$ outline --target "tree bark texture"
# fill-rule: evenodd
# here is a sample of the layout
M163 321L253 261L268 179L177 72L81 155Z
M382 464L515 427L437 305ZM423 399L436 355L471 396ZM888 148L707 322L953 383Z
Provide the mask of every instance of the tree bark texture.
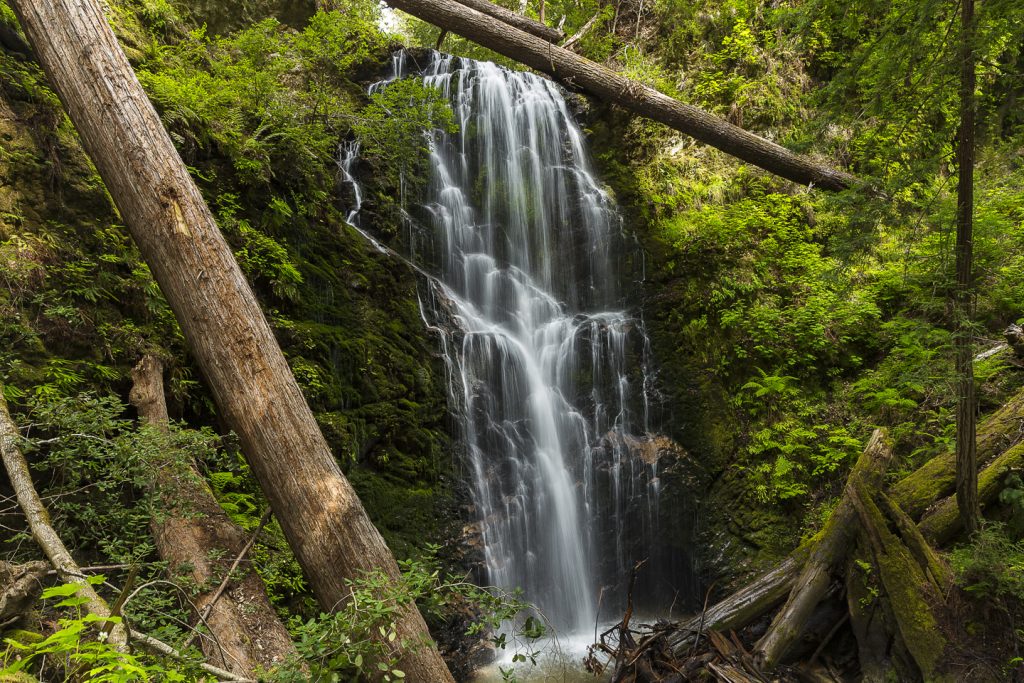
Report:
M84 606L88 612L104 617L111 617L111 609L81 573L76 563L52 526L48 513L33 483L28 465L17 444L19 433L9 413L0 383L0 455L19 505L27 520L33 537L52 564L62 581L79 585L79 596L86 599ZM127 637L123 624L114 624L109 633L108 642L118 649L127 650Z
M941 672L947 641L939 626L941 622L938 612L943 602L943 597L927 574L932 571L918 562L905 540L891 530L894 520L886 516L875 501L879 491L863 479L851 480L853 488L852 500L856 509L866 544L871 550L872 564L883 589L881 599L885 608L892 614L902 640L926 682L952 680Z
M555 28L547 26L544 22L544 5L542 0L540 7L540 22L507 9L488 0L458 0L459 4L463 5L541 39L549 43L558 43L566 37L563 32Z
M974 0L961 0L961 46L960 121L957 157L959 175L957 204L955 313L956 321L955 347L957 384L956 477L957 502L962 524L969 535L978 530L981 517L977 489L976 401L973 368L973 338L972 327L974 312L972 263L973 259L973 180L975 112L975 69L973 47Z
M799 548L775 568L763 574L746 586L716 603L703 614L697 616L682 624L670 638L670 646L677 656L685 658L698 634L714 631L725 631L742 627L768 612L784 600L791 588L806 556Z
M156 485L162 512L149 523L157 550L172 576L187 576L190 584L199 587L193 603L204 617L216 642L203 639L202 648L209 662L242 676L253 677L260 669L269 670L296 655L291 639L270 603L261 579L251 568L241 570L221 595L217 590L234 558L239 556L246 544L245 533L228 518L199 472L184 453L167 453L157 462ZM144 422L165 433L168 428L168 416L164 392L163 365L156 357L147 355L133 369L130 399Z
M924 537L934 544L941 546L953 539L964 529L958 507L956 494L941 500L929 508L918 525ZM1011 471L1024 467L1024 444L1018 444L996 458L978 474L978 505L985 506L995 502L1003 489L1006 475Z
M851 498L853 494L851 487L853 482L865 477L876 479L883 473L892 456L891 445L884 430L879 429L874 432L865 449L850 473L847 486L842 498L815 542L785 604L776 615L767 631L755 647L755 659L764 670L772 670L780 663L799 638L816 607L826 593L837 567L844 565L857 533L857 513Z
M918 520L933 503L955 492L956 455L954 450L933 458L893 486L890 493L896 503L913 519ZM1024 391L1020 391L979 425L977 432L977 462L985 463L1011 448L1020 441L1024 431Z
M323 609L332 611L350 595L344 580L378 569L396 581L400 577L397 564L333 457L296 382L261 309L203 199L118 44L96 0L16 0L12 4L51 84L60 96L122 217L174 312L225 422L238 434L245 455ZM403 607L395 625L402 648L400 665L412 681L452 681L416 607Z
M753 580L743 588L727 596L707 610L703 617L698 616L681 625L671 640L674 651L684 657L699 628L720 631L739 628L767 613L782 601L796 584L810 552L808 544L800 547L773 569ZM943 498L936 488L930 488L932 498L924 500L918 481L911 486L906 483L908 479L923 479L926 473L948 482L951 489L955 466L952 454L937 457L898 483L894 489L903 488L903 499L909 499L927 512L917 526L923 539L940 544L952 538L962 529L954 495ZM979 475L980 500L989 504L997 498L1006 473L1024 464L1024 443L1012 447L989 464ZM1003 412L1001 419L990 418L983 426L987 445L1011 442L1019 436L1018 431L1022 423L1020 419L1011 419L1009 412ZM912 519L905 511L900 498L887 496L880 500L904 536L908 535L907 525ZM932 577L941 580L948 576L948 570L935 571L936 564L926 563ZM920 551L928 545L911 538L910 545ZM881 618L876 611L865 616L868 621ZM1001 433L995 428L999 424L1013 433ZM927 554L917 551L919 561ZM1011 402L1003 410L1015 404Z
M807 157L798 155L777 144L727 122L695 106L682 103L642 84L624 77L596 63L484 14L454 0L389 0L389 4L430 23L468 38L485 47L551 76L568 87L580 90L671 127L734 156L787 179L806 185L813 185L831 190L842 190L857 183L854 176Z
M0 560L0 631L23 618L29 611L41 593L49 566L45 561L34 561L19 566Z

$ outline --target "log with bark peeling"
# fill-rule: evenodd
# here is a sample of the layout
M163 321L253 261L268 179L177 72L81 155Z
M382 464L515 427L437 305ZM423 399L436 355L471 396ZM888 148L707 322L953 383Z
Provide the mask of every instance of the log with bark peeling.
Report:
M858 183L855 177L821 162L794 153L778 144L736 126L695 106L680 102L636 81L629 79L594 62L453 0L388 0L390 5L444 29L459 34L485 47L546 74L571 88L578 89L669 126L736 157L789 180L830 190L842 190Z
M157 550L172 576L186 575L199 591L192 601L213 634L215 641L203 640L202 648L209 661L240 676L253 677L260 670L269 670L298 655L290 637L270 603L260 576L249 568L232 577L230 590L221 593L217 588L231 559L239 556L246 544L245 533L231 521L215 499L209 487L185 453L161 453L155 476L157 493L165 504L161 506L163 514L153 517L150 524ZM165 434L168 430L168 415L164 393L163 364L155 356L147 355L133 368L130 400L145 423Z
M3 393L3 387L0 383L0 454L10 482L15 492L18 503L28 522L32 536L53 565L62 581L79 585L78 595L86 600L84 605L87 611L102 617L111 617L111 610L83 575L51 524L49 515L34 485L27 463L18 446L19 433L10 415ZM118 650L127 650L127 634L122 624L113 624L107 640Z
M15 0L11 3L52 87L57 92L136 244L170 305L226 424L239 436L243 451L322 607L330 612L350 597L348 582L366 572L381 571L393 581L400 581L398 565L340 469L307 404L259 304L205 202L120 47L97 0ZM411 681L453 681L415 605L403 605L396 619L399 666Z
M808 620L827 591L836 568L844 564L857 532L857 512L854 506L852 484L863 478L879 478L892 458L891 444L884 430L878 429L873 434L849 476L848 483L841 500L816 540L812 541L812 547L786 603L776 615L766 633L756 645L755 657L762 669L771 670L779 664L801 635Z

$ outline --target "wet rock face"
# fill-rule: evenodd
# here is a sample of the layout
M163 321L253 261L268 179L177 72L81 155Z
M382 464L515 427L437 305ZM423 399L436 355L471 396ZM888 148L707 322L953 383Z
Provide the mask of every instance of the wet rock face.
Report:
M632 435L609 431L595 445L590 455L598 473L599 505L596 514L601 546L616 549L616 554L599 557L598 569L603 597L600 618L607 620L617 619L625 608L630 575L634 566L642 561L634 589L634 605L639 611L662 616L671 608L676 616L695 608L699 581L696 547L696 497L698 477L694 473L699 467L679 444L665 434L651 433ZM614 496L617 482L631 480L625 496Z
M1017 324L1011 324L1004 333L1007 342L1015 354L1018 358L1024 360L1024 327Z

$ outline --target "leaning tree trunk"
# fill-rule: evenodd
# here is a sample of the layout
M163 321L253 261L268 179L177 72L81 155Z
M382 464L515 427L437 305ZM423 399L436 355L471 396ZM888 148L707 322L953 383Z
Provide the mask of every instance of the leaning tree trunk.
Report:
M209 661L242 676L254 677L259 670L270 670L297 655L288 633L270 603L261 579L251 567L231 572L232 561L248 549L244 532L228 518L186 452L162 453L156 465L155 485L161 513L153 517L150 524L157 550L172 576L187 576L189 584L199 588L192 602L215 639L203 641L202 648ZM147 355L133 368L130 398L144 423L164 433L168 432L168 415L164 393L163 364L155 356ZM227 577L231 582L221 591L221 582Z
M974 0L961 0L961 46L960 123L957 161L959 174L957 208L956 253L956 284L954 308L956 319L955 347L957 384L956 481L957 500L962 524L969 535L977 531L981 519L977 488L976 400L973 367L972 325L974 308L972 263L973 249L973 190L975 95L975 72L973 46L973 26Z
M77 584L79 588L78 595L85 599L84 606L88 612L106 618L112 615L111 609L87 580L52 526L49 515L35 487L26 461L17 444L19 433L9 413L0 383L0 454L19 506L27 519L32 536L53 565L62 581ZM110 627L108 641L116 648L123 651L127 649L127 635L123 625L106 623Z
M634 112L665 124L727 153L795 182L814 185L831 190L841 190L857 183L853 176L806 157L795 154L781 146L727 122L695 106L682 103L647 86L624 77L596 63L484 14L454 0L389 0L389 4L435 25L468 38L483 46L549 75L571 88L579 89Z
M239 435L242 449L322 607L331 611L350 596L346 581L368 571L381 570L392 580L399 580L398 565L339 468L295 380L258 303L202 197L119 46L96 0L14 0L13 6L50 82L61 98L122 217L171 306L226 423ZM451 677L414 605L401 606L395 624L401 651L400 666L412 681L452 681Z

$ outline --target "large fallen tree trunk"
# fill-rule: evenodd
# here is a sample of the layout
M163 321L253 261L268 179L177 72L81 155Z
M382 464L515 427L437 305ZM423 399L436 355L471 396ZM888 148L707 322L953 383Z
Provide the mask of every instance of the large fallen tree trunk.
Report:
M333 610L351 595L347 581L371 571L382 571L393 581L400 580L398 565L339 468L293 376L261 308L214 219L113 34L97 0L13 0L12 5L49 80L63 102L120 213L174 313L226 424L238 434L242 449L323 609ZM415 681L452 681L415 605L402 605L396 618L394 643L385 643L400 650L400 668Z
M682 103L647 86L622 76L594 62L473 9L455 0L388 0L389 4L442 28L470 39L485 47L551 76L559 82L667 125L736 157L790 180L831 190L842 190L858 182L854 176L804 156L798 155L777 144L738 127L693 105Z
M562 31L530 18L507 9L488 0L458 0L459 4L466 6L543 40L549 43L557 43L566 36Z
M983 508L995 501L1005 486L1004 482L1007 474L1012 470L1021 468L1024 463L1024 444L1018 444L997 457L978 474L978 501ZM956 493L943 499L929 508L918 525L924 537L934 544L941 545L947 543L963 530L956 500Z
M74 560L51 525L49 515L34 485L27 463L18 446L19 433L9 413L0 383L0 455L19 505L29 524L31 534L57 572L62 581L79 585L78 595L86 600L84 606L88 612L104 617L111 617L111 609L82 574ZM121 651L127 649L127 636L123 625L107 623L108 631L108 641Z
M233 558L240 557L247 545L244 532L228 518L186 452L164 452L156 463L155 486L161 511L150 523L157 551L172 577L183 576L199 591L192 601L215 640L204 640L201 646L209 662L242 676L252 678L260 669L268 671L297 655L289 635L270 603L260 576L250 568L237 571L227 578ZM168 415L164 393L163 364L155 356L147 355L133 369L130 399L144 422L162 433L168 433ZM231 579L225 591L219 589L224 578Z
M857 512L852 499L854 495L852 485L864 478L879 479L892 457L891 443L885 432L879 429L874 432L865 449L852 470L843 497L819 535L812 543L812 548L784 606L776 615L768 630L756 646L755 658L761 668L770 670L775 668L799 638L814 610L825 594L831 582L834 570L845 562L857 533Z

